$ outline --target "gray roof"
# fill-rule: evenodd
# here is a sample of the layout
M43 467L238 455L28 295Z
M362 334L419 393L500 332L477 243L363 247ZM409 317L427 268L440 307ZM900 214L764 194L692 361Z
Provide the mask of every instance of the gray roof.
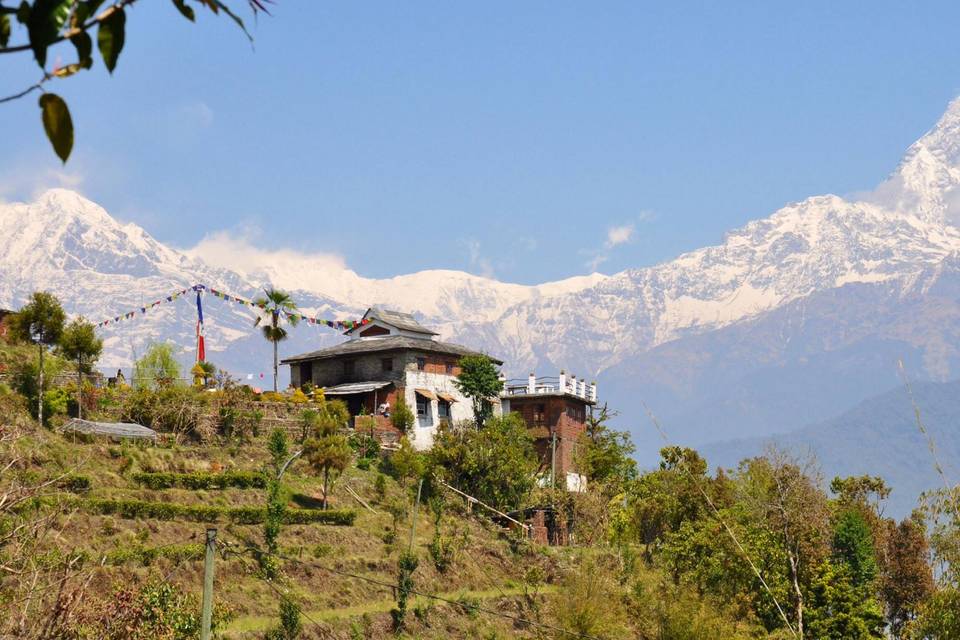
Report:
M370 353L403 350L410 350L451 355L460 357L470 355L480 355L478 352L459 345L428 339L415 338L406 336L394 335L382 337L352 340L330 347L282 359L281 364L288 364L305 361L325 359ZM503 364L500 360L490 357L497 364Z
M156 440L157 432L151 429L135 423L115 423L97 422L79 419L73 419L62 426L61 431L68 433L76 433L108 436L116 438L145 439Z
M364 315L364 319L379 320L387 324L403 330L420 333L427 335L438 335L437 333L425 327L418 322L412 314L391 310L386 310L375 306L368 309Z
M368 382L359 382L347 383L323 388L324 395L350 395L370 392L392 384L390 381L372 381Z

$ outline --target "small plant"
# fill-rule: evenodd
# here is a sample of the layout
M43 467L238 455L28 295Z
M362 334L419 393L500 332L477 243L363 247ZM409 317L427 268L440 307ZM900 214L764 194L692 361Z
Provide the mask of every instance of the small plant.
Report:
M398 562L397 607L391 610L391 615L394 631L399 632L405 628L405 622L407 611L408 600L414 588L413 573L416 569L418 565L418 560L415 554L409 552L405 552L400 555Z
M280 622L279 626L272 629L265 636L266 640L295 640L300 637L302 630L302 626L300 608L293 602L287 598L283 598L280 603L280 607L279 614Z
M383 473L378 473L374 482L374 489L379 503L381 503L385 500L387 486L386 477Z
M390 417L394 427L402 433L406 433L409 429L413 427L416 421L416 417L406 402L398 398L397 404Z
M76 493L80 493L88 491L91 487L91 481L88 476L76 474L72 474L63 478L59 483L59 487L68 491Z

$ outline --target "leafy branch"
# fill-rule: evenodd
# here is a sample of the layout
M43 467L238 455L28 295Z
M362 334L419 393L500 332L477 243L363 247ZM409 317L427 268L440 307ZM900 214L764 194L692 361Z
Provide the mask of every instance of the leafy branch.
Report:
M35 60L44 73L40 81L18 92L0 99L0 104L20 99L35 91L43 91L43 84L55 78L66 78L93 66L93 40L90 33L96 27L97 48L109 73L114 71L125 43L126 9L138 0L119 0L97 13L105 0L22 0L17 8L8 7L0 0L0 55L32 51ZM44 129L58 157L65 163L73 148L73 124L69 110L64 100L54 93L43 93L39 100ZM74 45L78 61L47 71L46 66L48 48L68 40ZM196 4L205 6L216 15L222 13L230 18L252 42L252 37L241 18L223 0L191 0ZM27 42L9 45L12 29L12 17L27 30ZM194 9L186 0L171 0L176 9L188 20L195 22L196 17ZM274 0L246 0L255 16L258 12L269 13L265 6Z

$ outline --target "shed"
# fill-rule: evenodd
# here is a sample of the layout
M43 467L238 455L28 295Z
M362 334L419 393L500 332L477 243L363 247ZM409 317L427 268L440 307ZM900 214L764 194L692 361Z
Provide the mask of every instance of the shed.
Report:
M74 433L97 436L103 436L118 439L131 439L156 441L158 435L156 431L141 425L133 423L118 423L98 422L79 419L73 419L62 426L60 430L65 433Z

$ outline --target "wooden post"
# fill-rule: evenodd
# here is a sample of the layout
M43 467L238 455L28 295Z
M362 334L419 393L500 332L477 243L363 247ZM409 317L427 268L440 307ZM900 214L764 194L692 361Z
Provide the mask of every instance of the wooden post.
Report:
M39 383L38 406L38 419L41 426L43 426L43 406L44 384L44 376L43 355L44 351L42 342L38 338L39 354Z
M201 640L210 640L211 636L212 608L213 604L213 588L214 572L215 548L217 532L217 528L208 528L206 531L206 548L204 570L204 577L202 603Z

